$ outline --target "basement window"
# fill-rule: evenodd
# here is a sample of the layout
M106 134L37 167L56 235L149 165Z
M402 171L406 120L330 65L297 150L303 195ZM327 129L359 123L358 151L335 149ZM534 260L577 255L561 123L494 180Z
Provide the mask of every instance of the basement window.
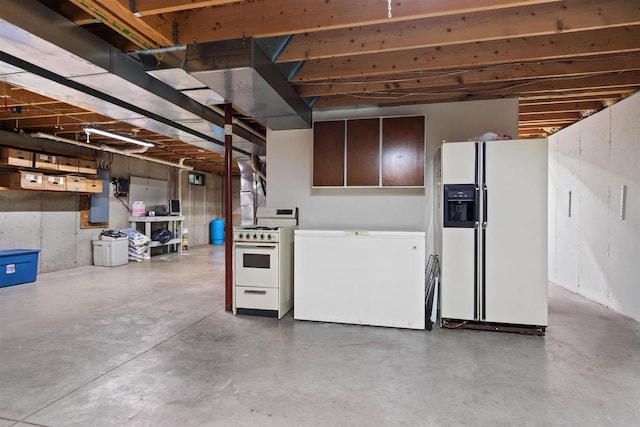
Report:
M205 178L204 174L197 173L193 172L189 172L188 175L188 180L189 184L201 186L205 186Z

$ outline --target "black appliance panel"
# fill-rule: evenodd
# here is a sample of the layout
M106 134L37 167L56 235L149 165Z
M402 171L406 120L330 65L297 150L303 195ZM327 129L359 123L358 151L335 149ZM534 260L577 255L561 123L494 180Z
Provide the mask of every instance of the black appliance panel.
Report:
M444 227L469 228L473 228L477 226L478 216L478 188L473 184L449 184L444 186Z

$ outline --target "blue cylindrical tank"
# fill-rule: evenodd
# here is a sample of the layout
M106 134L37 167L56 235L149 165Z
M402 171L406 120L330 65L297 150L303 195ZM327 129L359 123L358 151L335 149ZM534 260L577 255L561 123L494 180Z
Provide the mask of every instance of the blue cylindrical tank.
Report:
M223 244L224 240L224 219L216 218L210 222L210 243L216 245Z

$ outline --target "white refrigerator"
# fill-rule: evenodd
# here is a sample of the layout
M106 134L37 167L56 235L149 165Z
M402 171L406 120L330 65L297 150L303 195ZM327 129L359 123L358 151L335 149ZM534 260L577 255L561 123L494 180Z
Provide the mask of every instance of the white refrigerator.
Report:
M547 327L547 139L502 141L443 143L441 149L440 202L441 240L440 313L441 321L456 320L539 327Z

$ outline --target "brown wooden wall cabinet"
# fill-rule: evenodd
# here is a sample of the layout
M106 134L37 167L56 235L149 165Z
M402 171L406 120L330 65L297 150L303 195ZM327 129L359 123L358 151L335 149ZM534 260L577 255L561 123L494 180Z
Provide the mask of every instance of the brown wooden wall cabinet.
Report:
M382 152L382 186L424 186L424 166L425 146L424 142L425 128L425 120L423 116L406 117L383 118Z
M424 187L425 125L425 116L416 116L341 120L314 123L313 155L313 187Z
M345 150L345 121L336 121L318 122L314 123L313 164L313 186L344 186Z
M347 149L347 186L379 186L380 158L380 126L379 119L363 119L359 120L347 120L347 135L346 139Z

